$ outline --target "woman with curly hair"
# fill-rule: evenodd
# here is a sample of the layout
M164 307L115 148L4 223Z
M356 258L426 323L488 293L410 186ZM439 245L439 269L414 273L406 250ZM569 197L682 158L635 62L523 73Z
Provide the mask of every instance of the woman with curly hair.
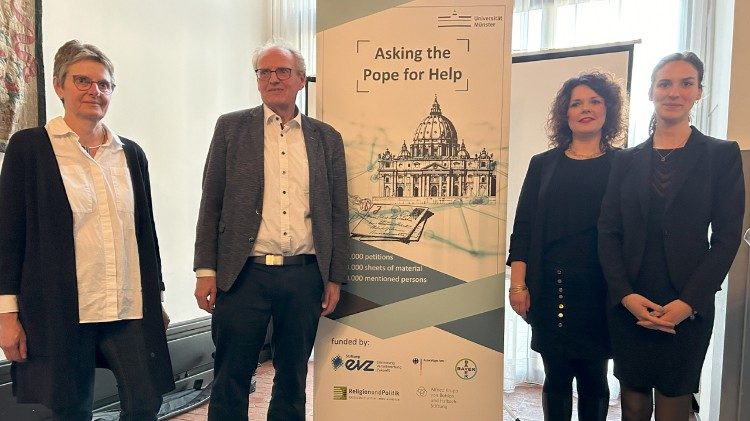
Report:
M567 80L559 90L552 104L547 124L552 149L532 157L523 185L517 207L507 264L511 267L509 300L514 311L532 326L531 348L540 353L543 359L545 375L542 404L546 420L570 420L572 412L572 380L577 380L579 420L605 420L608 408L609 390L606 378L607 364L611 354L606 318L606 286L597 255L597 224L601 202L606 188L612 154L624 131L623 95L620 87L609 74L589 72Z

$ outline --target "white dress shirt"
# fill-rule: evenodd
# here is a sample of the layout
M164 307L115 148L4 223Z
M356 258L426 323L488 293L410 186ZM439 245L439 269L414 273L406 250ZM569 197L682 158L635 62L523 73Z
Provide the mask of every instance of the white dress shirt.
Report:
M264 177L262 218L251 255L256 256L271 254L288 256L302 254L315 254L309 196L309 166L300 113L283 125L281 118L264 104ZM215 276L215 269L197 268L196 276Z
M259 256L269 254L284 255L315 254L313 239L309 197L309 168L306 148L301 126L301 118L299 112L293 119L282 125L280 117L264 105L264 182L262 219L253 250L252 255Z
M73 228L80 323L89 323L142 318L143 312L139 258L134 220L134 198L131 178L121 140L105 126L106 140L97 151L95 157L91 157L79 143L78 137L60 116L49 122L45 127L49 135L73 216ZM16 295L0 295L0 312L18 311Z

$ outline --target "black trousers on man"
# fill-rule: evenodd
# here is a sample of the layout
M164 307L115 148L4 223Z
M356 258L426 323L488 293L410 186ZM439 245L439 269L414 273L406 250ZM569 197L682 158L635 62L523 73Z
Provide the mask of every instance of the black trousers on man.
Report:
M212 334L216 349L214 368L214 379L208 417L209 421L224 421L247 420L251 377L257 365L260 351L263 345L269 321L273 316L273 328L272 345L275 376L267 419L275 421L305 421L305 390L308 361L313 347L321 311L323 285L317 263L313 258L305 264L282 266L268 266L253 262L251 257L245 265L231 289L226 292L218 291L212 322Z

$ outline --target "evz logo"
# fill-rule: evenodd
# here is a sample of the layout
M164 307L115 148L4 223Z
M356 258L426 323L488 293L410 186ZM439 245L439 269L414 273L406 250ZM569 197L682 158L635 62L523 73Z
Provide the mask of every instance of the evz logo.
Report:
M374 371L371 365L375 362L372 360L347 359L344 365L347 369L351 371L357 370L360 371L370 371L368 372Z

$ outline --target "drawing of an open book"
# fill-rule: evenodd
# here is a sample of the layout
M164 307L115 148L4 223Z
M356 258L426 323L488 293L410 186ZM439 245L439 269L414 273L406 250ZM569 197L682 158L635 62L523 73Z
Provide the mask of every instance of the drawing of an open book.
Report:
M428 218L434 214L427 208L407 205L373 204L367 211L360 214L360 218L352 230L352 237L365 241L399 241L407 243L420 239Z

